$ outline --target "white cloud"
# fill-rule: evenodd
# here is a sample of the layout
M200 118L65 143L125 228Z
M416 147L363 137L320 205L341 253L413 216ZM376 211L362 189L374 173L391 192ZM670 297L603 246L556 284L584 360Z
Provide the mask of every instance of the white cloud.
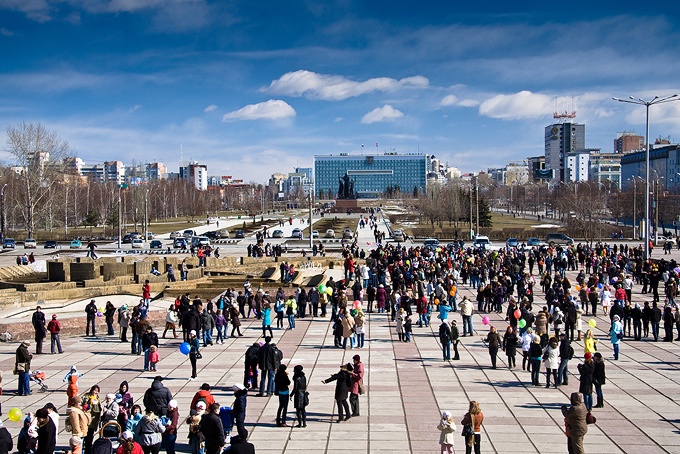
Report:
M134 105L128 109L128 113L132 113L142 108L142 106L138 104L136 104Z
M457 100L457 96L450 94L452 95L448 95L441 99L438 105L441 107L451 106L456 104Z
M208 105L204 110L205 113L215 111L218 107L217 105L211 104L212 105Z
M404 116L403 112L393 108L391 105L387 105L375 109L365 115L364 116L361 121L362 124L370 124L378 122L388 121L392 121L396 119L401 118Z
M522 91L518 93L510 95L498 95L485 101L480 105L479 110L480 114L487 117L507 120L520 119L539 118L551 114L553 101L550 96L539 94L535 94L529 91Z
M24 13L29 18L37 22L43 23L52 20L51 13L52 8L49 4L47 0L3 0L0 4L0 9L16 10Z
M416 76L405 78L399 80L385 77L372 78L362 82L353 81L343 76L321 74L305 70L300 70L287 73L267 86L260 91L295 97L304 97L316 100L337 101L377 91L394 91L406 88L423 88L429 86L429 80L422 76Z
M223 116L223 121L248 120L258 120L262 119L271 120L276 120L295 117L296 113L293 107L281 100L268 100L268 101L256 104L251 104L237 110L228 113Z
M6 28L2 27L1 29L0 27L0 34L4 36L13 36L14 34L15 33Z
M480 104L479 101L471 99L465 99L461 101L458 104L463 107L475 107L479 105Z

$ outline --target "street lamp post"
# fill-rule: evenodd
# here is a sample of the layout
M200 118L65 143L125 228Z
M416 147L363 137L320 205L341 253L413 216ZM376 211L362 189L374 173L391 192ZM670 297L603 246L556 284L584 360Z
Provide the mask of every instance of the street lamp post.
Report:
M678 93L661 98L656 95L652 100L648 101L630 96L628 99L612 98L614 100L620 102L646 106L646 130L645 134L646 152L646 165L645 188L645 230L644 259L647 260L650 258L650 250L649 246L650 238L649 232L650 210L650 156L651 148L649 140L649 108L653 105L680 100Z

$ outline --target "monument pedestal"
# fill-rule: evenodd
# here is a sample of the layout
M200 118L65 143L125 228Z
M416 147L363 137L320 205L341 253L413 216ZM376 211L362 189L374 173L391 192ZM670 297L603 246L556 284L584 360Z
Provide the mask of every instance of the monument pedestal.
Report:
M337 199L335 202L334 212L343 213L348 213L346 212L355 213L359 211L359 205L357 199Z

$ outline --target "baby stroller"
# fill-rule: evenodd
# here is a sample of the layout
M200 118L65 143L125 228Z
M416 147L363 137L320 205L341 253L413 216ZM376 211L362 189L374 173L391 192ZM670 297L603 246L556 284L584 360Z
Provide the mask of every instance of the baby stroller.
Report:
M93 442L91 453L94 454L113 454L122 443L122 430L120 425L115 421L107 421L101 428L99 432L100 438Z
M29 380L32 381L36 382L40 387L40 392L45 392L48 390L48 386L44 383L44 381L46 377L45 373L39 370L38 370L31 372L29 375Z

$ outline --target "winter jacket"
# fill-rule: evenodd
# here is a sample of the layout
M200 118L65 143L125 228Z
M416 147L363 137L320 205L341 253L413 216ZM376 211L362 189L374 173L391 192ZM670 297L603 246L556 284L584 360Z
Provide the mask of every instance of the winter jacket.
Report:
M216 450L225 445L225 438L223 426L220 417L214 413L209 413L202 416L199 427L205 438L205 452L208 453L219 452Z
M355 322L353 317L348 313L342 318L342 330L343 328L342 336L346 338L348 338L352 336L354 331L353 330L355 326Z
M338 373L334 374L323 382L328 383L336 380L335 394L334 395L335 400L345 400L348 398L349 390L352 385L351 380L350 373L344 369L341 369Z
M562 406L562 412L565 417L565 422L567 426L570 436L575 437L583 437L588 431L586 422L587 410L583 402L580 394L575 392L571 394L571 407Z
M358 364L354 365L354 369L351 373L351 380L352 384L350 392L353 394L359 394L359 384L363 383L364 371L364 367L363 363L359 362Z
M172 400L172 395L169 389L164 386L160 380L154 379L149 389L144 394L143 402L146 409L153 412L156 416L165 416L167 413L167 406L169 401Z
M580 381L579 392L583 394L592 394L593 390L593 386L594 364L592 360L590 360L578 365L578 369L580 376Z
M266 343L258 350L258 367L263 371L276 371L281 364L282 356L281 352L274 343Z
M232 406L233 414L235 420L241 422L245 421L246 414L247 398L247 389L245 389L234 392L235 400Z
M293 388L292 392L294 409L301 409L305 407L305 395L307 388L307 381L304 372L300 372L299 374L295 374L293 378Z
M68 407L66 411L67 417L69 421L72 431L71 430L72 435L76 435L82 438L87 434L88 430L91 420L90 414L85 412L81 409L77 407Z
M439 442L441 444L445 444L454 445L454 433L456 429L455 424L451 421L446 420L442 419L437 427L437 429L441 432Z
M142 447L155 445L161 443L162 439L162 434L165 430L165 426L161 422L160 418L155 416L149 417L150 416L145 414L134 429L134 433L137 435L137 439Z
M544 359L545 367L551 369L558 369L559 365L559 346L553 343L546 346L543 350L543 354L548 353L547 359Z

